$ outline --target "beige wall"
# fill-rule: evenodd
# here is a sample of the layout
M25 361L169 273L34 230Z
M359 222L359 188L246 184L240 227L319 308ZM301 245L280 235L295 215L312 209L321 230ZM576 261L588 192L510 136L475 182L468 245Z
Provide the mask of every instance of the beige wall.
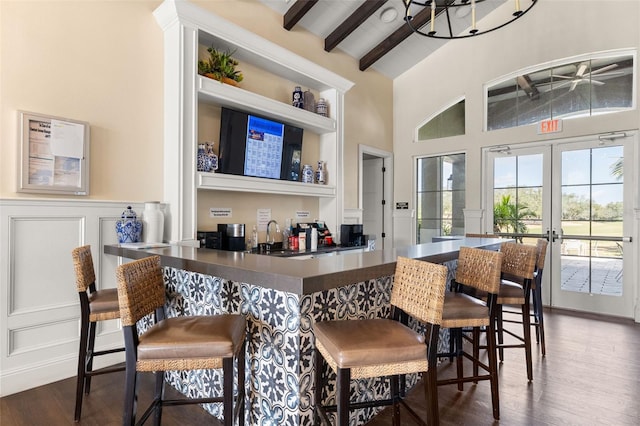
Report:
M15 192L19 161L17 109L86 121L91 123L91 199L129 202L162 199L162 115L163 43L162 32L152 14L160 1L21 1L1 0L0 5L1 32L0 57L1 133L0 166L0 198L40 197ZM359 72L357 61L340 52L328 53L323 50L323 40L301 29L287 31L282 28L282 17L256 1L217 0L195 3L356 83L345 96L345 208L357 208L357 162L358 144L363 143L387 151L392 150L392 81L374 71ZM250 85L251 75L245 71L245 83ZM290 216L286 213L273 213L276 218Z
M466 207L478 210L481 206L481 147L570 137L619 130L637 129L640 123L637 110L621 113L589 118L564 120L562 133L545 136L537 135L537 126L530 126L487 132L483 132L484 103L483 84L523 68L578 55L614 49L637 48L640 43L638 24L640 16L640 2L628 0L607 1L604 8L602 2L590 1L582 2L565 0L561 1L541 1L519 21L492 33L473 38L453 41L401 76L394 80L394 154L397 171L394 183L396 201L410 201L411 208L415 208L413 173L408 172L415 157L465 151L467 155L466 188ZM460 97L466 97L466 135L413 143L416 126Z

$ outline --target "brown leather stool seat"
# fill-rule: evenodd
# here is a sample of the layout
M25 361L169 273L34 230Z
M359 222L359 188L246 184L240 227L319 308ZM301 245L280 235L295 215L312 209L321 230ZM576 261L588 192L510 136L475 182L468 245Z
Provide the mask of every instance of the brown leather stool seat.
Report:
M77 373L76 396L74 415L74 421L78 422L81 417L83 394L90 394L91 380L92 376L125 370L123 365L107 367L93 371L93 357L124 351L124 347L100 351L94 351L97 321L116 319L120 317L117 289L107 289L97 290L95 273L90 246L87 245L73 249L72 257L76 279L76 285L79 295L81 312L80 316L81 320L80 340Z
M437 379L437 385L457 384L459 390L463 390L463 383L489 380L491 385L492 409L494 418L498 420L500 415L496 349L494 325L495 323L497 294L500 286L500 276L503 254L499 252L461 246L455 280L451 283L454 292L448 292L445 296L442 319L442 328L450 328L451 353L438 355L456 359L456 378ZM488 362L483 362L480 358L480 329L487 329L487 344ZM469 332L473 335L467 338L472 344L472 354L463 349L463 332ZM463 365L464 358L470 359L473 366L473 374L465 375ZM480 367L486 373L480 375Z
M435 367L437 359L437 347L447 273L446 267L422 261L398 257L391 297L392 315L390 319L383 318L359 320L342 320L317 322L313 326L316 347L315 358L315 421L330 423L328 412L337 412L337 425L344 426L349 425L349 410L385 405L393 405L394 424L401 424L399 406L405 391L400 389L400 376L411 373L422 373L427 399L427 424L438 424L437 387L435 383ZM350 402L350 379L378 377L391 376L391 397L383 400L356 402ZM323 406L322 391L324 385L322 363L323 358L337 375L336 396L337 406ZM406 326L408 315L421 321L426 327L424 333L420 333ZM408 407L409 411L420 424L426 424Z
M154 371L156 376L155 398L140 419L140 425L155 411L155 424L160 424L163 405L195 404L223 402L224 425L231 426L237 418L237 424L244 425L245 395L245 344L246 322L244 316L228 314L209 316L190 316L166 318L164 313L165 289L159 255L120 265L117 270L118 292L126 352L126 380L123 425L136 424L137 372ZM223 395L218 397L169 400L163 398L164 371L177 370L216 369L223 368ZM151 314L156 318L153 324L139 336L136 324L144 317ZM234 365L237 366L237 394L234 398Z

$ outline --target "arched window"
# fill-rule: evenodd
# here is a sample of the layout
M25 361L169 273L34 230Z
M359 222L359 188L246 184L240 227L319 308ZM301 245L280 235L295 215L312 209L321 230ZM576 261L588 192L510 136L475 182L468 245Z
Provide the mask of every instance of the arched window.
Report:
M440 138L465 134L465 99L463 98L444 110L429 118L422 124L418 128L417 140L420 141Z
M544 120L560 118L567 119L628 110L635 107L634 97L635 67L635 51L619 51L585 56L517 72L504 79L486 84L486 130L493 130L534 124Z

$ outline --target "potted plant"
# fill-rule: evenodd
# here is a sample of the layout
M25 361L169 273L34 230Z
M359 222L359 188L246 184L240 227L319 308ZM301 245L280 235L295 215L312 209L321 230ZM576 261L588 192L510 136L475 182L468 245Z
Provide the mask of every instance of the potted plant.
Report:
M243 80L243 76L242 71L235 69L239 62L232 57L234 52L219 50L212 46L207 49L209 56L207 59L198 61L198 73L228 84L236 85Z

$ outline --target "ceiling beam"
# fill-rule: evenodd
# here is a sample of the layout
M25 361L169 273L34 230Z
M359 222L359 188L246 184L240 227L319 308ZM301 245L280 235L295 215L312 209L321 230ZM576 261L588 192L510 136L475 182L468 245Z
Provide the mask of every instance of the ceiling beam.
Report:
M401 27L400 27L361 58L359 67L360 71L364 71L389 52L407 38L414 33L407 23L403 23ZM424 7L411 20L412 24L415 28L419 28L431 21L430 20L431 11L429 7ZM445 8L437 6L436 9L436 13L440 13Z
M289 8L284 15L283 26L286 30L291 30L304 16L319 0L297 0L293 5L289 7Z
M379 8L389 0L367 0L334 30L334 31L325 38L325 51L329 52L354 31L379 9Z

